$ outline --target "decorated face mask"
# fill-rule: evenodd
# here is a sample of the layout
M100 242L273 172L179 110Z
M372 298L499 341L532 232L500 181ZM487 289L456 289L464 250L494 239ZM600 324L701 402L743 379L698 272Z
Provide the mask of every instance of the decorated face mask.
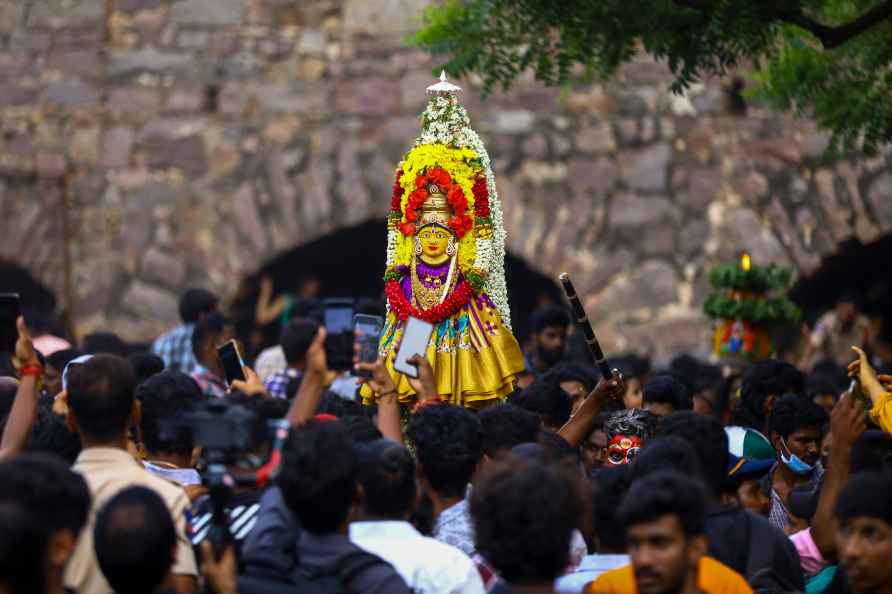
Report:
M641 444L641 439L637 436L615 435L611 440L608 445L606 457L606 464L609 466L617 466L631 463L640 450Z

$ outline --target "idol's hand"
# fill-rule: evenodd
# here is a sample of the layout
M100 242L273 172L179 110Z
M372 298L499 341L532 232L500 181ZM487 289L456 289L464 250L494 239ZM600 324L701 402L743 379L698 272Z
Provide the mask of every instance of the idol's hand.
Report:
M407 376L408 381L418 395L418 401L424 401L440 397L436 387L432 366L425 356L416 354L407 359L407 363L417 366L418 370L418 378L412 378Z

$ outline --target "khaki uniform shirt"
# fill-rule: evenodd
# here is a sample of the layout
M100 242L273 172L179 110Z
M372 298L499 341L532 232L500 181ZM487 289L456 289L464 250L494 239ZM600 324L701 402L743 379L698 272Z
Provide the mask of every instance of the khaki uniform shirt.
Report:
M865 348L870 337L871 329L870 319L862 315L858 314L852 325L845 330L834 310L824 314L817 322L811 336L812 345L818 350L819 355L815 362L823 358L830 359L838 365L845 367L856 358L850 346Z
M114 448L88 448L81 452L72 468L84 477L92 496L91 508L87 524L81 532L73 555L66 567L64 585L82 594L109 594L112 590L100 570L94 549L93 532L97 513L109 499L126 487L143 486L151 489L161 496L171 513L175 524L177 539L177 549L172 573L178 575L197 575L197 566L192 547L186 533L186 511L191 503L183 489L150 473L125 450Z

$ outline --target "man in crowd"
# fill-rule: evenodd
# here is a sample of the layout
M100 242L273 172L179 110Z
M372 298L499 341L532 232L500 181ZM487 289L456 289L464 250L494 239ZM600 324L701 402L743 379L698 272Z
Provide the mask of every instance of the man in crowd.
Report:
M140 408L134 397L135 383L133 373L126 360L111 355L98 355L71 370L68 380L69 428L80 435L83 448L73 468L86 479L92 496L91 510L94 514L113 496L125 487L139 485L152 489L162 497L176 527L177 540L173 580L174 588L183 594L195 593L196 561L186 533L186 511L189 505L188 497L182 489L150 473L127 452L127 428L139 424ZM93 549L93 521L81 533L73 556L66 569L65 584L80 594L108 594L111 590L100 569Z
M524 443L537 442L540 434L540 419L533 413L511 403L487 407L478 414L482 428L483 440L483 457L487 462L506 452L516 445Z
M568 543L574 530L581 524L583 512L583 489L577 476L567 469L535 459L523 459L510 457L494 464L484 472L476 484L470 499L470 510L476 536L476 546L484 557L491 563L503 580L491 590L492 594L519 594L523 592L552 593L554 581L565 571L569 561Z
M175 527L165 503L157 493L145 487L133 486L122 490L110 499L98 512L94 532L94 545L97 560L103 574L116 594L175 594L173 577L171 572L177 547L177 537Z
M528 348L524 355L526 367L524 374L520 378L519 387L524 388L534 381L541 379L546 372L561 361L566 352L571 320L565 308L552 304L541 307L534 312L532 318L532 331Z
M356 477L359 469L351 438L339 421L312 421L303 426L293 430L285 450L278 482L285 502L301 526L302 532L297 545L297 570L294 574L296 592L326 576L336 576L345 592L352 594L409 594L410 590L397 572L387 563L350 542L347 536L350 513L355 504L362 505ZM240 584L239 594L250 594L264 590L255 588L264 582L252 579Z
M414 509L416 501L416 470L414 460L403 445L384 439L365 444L356 444L359 467L359 480L363 490L362 517L349 525L350 539L353 543L391 563L416 594L483 594L483 584L474 563L462 551L431 538L423 536L407 521Z
M193 352L192 341L192 335L195 324L203 318L216 310L218 305L218 297L207 290L196 288L186 289L180 299L179 306L179 313L183 323L179 326L162 335L153 343L152 350L163 359L167 369L180 371L187 374L192 372L196 362Z
M287 399L294 394L288 394L289 386L296 392L298 382L306 366L306 355L313 340L318 332L319 324L309 319L303 318L298 318L290 321L281 331L280 343L285 356L287 368L270 374L264 381L264 385L270 397Z
M706 498L705 489L695 480L675 472L659 472L634 483L619 509L619 518L624 530L631 565L605 573L587 589L588 594L752 594L752 590L741 575L707 555L706 520L705 514Z
M768 420L775 401L785 394L802 394L804 389L804 375L791 364L773 359L766 359L752 364L744 371L740 391L740 400L733 412L732 424L755 429L765 435L769 435Z
M887 473L868 473L855 476L841 493L835 509L839 525L836 538L840 564L853 594L892 594L892 501L888 496L892 489L892 474Z
M195 324L192 336L192 347L196 362L193 368L191 376L198 384L201 391L206 397L219 398L225 396L227 389L223 367L217 353L217 347L231 338L231 330L222 314L215 312L205 317Z
M584 366L571 360L556 365L543 376L543 380L560 386L570 397L572 404L571 413L575 413L581 405L585 398L594 388L597 382L593 374Z
M0 508L7 506L18 506L22 512L21 517L41 533L38 540L46 547L42 552L34 551L35 557L27 560L19 555L27 554L29 537L16 533L14 524L0 520L0 533L18 539L16 551L0 550L0 558L21 564L18 569L22 571L32 571L34 579L41 578L44 588L34 593L62 594L65 567L72 555L80 532L86 522L90 506L90 493L83 478L70 470L66 464L52 456L39 454L24 454L0 463ZM16 586L9 589L10 594L18 594L28 589ZM42 565L36 571L31 565L35 560ZM8 574L4 573L0 579L1 583Z
M650 360L633 354L617 357L612 357L610 361L612 365L616 366L623 376L625 381L625 392L622 401L622 407L628 409L643 407L643 387L647 381L647 378L650 371Z
M644 443L655 434L659 417L648 411L637 409L627 409L613 413L605 422L605 431L607 439L606 466L615 466L632 463Z
M829 311L819 318L810 334L802 360L802 367L809 370L814 363L824 360L830 360L842 368L851 361L851 346L867 349L871 346L874 333L869 319L859 312L857 295L848 290L841 296L834 309Z
M182 414L193 411L203 398L196 382L187 375L176 371L166 371L151 377L138 385L136 395L141 407L141 420L140 425L142 441L145 450L144 465L149 472L182 486L201 484L201 478L193 466L193 450L195 445L190 431L185 427L172 425Z
M544 430L556 432L570 419L572 405L570 396L557 384L545 381L535 381L518 394L512 398L513 402L522 408L537 415Z
M660 417L664 417L677 411L693 409L693 403L687 387L681 382L671 375L656 375L649 380L643 391L643 408Z
M62 374L67 364L84 353L76 349L64 349L54 352L53 354L46 357L46 364L44 370L44 386L46 393L52 396L59 394L62 390Z
M780 530L771 526L766 519L747 512L736 505L722 505L722 495L728 486L727 475L729 465L728 436L718 419L687 411L671 414L663 420L659 435L680 437L689 443L699 457L701 462L699 472L692 470L691 475L700 476L707 489L707 513L705 530L709 548L709 555L746 577L754 589L765 588L769 591L790 592L804 591L804 581L795 548L787 536ZM732 488L732 497L737 491Z
M433 534L434 538L459 549L470 556L475 554L474 533L469 511L467 495L470 482L480 462L482 454L483 434L480 421L474 414L463 408L449 405L430 405L414 414L409 422L408 437L415 446L420 482L423 490L431 499L436 519Z
M822 471L816 466L820 456L821 428L827 419L823 409L806 398L795 395L787 395L777 401L771 412L769 423L771 442L777 452L777 463L762 481L762 492L770 494L771 502L769 519L773 526L785 531L795 531L803 526L793 527L793 519L787 508L787 498L792 488L809 481L819 479Z

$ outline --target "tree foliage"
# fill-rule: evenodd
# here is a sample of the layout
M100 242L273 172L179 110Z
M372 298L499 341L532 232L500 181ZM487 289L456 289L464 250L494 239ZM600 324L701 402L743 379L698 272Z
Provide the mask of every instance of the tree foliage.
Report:
M777 107L813 117L833 133L833 147L838 150L860 149L869 154L892 141L892 0L446 0L425 10L425 25L412 41L432 53L447 55L446 69L455 76L476 72L482 77L486 94L498 87L506 89L524 72L531 69L538 80L550 85L566 84L580 76L607 78L640 50L666 62L674 76L671 89L678 93L705 77L722 75L741 64L754 65L755 94Z

